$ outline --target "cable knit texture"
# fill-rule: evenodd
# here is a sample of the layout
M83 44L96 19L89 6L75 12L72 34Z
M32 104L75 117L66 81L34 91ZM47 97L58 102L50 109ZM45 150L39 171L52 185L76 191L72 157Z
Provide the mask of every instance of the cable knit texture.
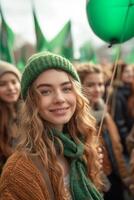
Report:
M47 186L42 176L39 171L34 165L30 159L29 159L22 153L16 152L18 153L13 154L8 160L4 168L2 176L0 180L0 200L50 200L50 197L47 188Z

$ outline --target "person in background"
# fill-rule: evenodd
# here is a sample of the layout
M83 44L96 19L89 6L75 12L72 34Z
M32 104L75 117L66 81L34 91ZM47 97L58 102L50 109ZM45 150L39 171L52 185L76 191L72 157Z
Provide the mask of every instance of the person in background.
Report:
M132 128L133 124L133 118L130 113L129 110L128 104L128 100L132 93L132 84L134 77L134 73L133 69L131 65L127 65L126 63L119 61L115 78L114 85L113 93L111 95L111 101L110 105L111 109L111 114L117 126L121 139L121 140L123 147L123 152L127 162L129 162L129 154L126 145L126 139L130 132Z
M134 199L134 80L133 78L132 87L132 92L128 99L128 111L131 117L132 119L133 117L133 125L126 139L126 144L128 152L130 157L129 164L129 174L130 174L128 179L127 179L129 186L129 188L132 194L132 195Z
M127 168L122 152L122 147L119 134L116 126L109 112L107 111L106 106L103 99L103 95L105 91L104 75L103 70L100 65L96 65L92 63L83 63L76 66L76 67L82 83L84 92L86 97L88 98L91 109L92 114L93 114L97 121L98 127L99 128L101 121L104 115L104 120L103 125L101 131L101 136L100 136L103 141L104 147L104 171L108 178L111 183L111 187L109 191L105 193L104 198L106 200L106 199L110 200L117 199L123 200L124 199L123 195L124 185L124 179L128 176L128 172Z
M24 104L20 113L20 122L19 127L20 141L15 153L7 161L0 180L0 200L38 200L54 200L52 199L59 200L102 200L103 198L101 191L104 186L101 179L100 160L98 149L100 145L97 139L95 120L89 112L89 108L88 101L82 93L79 77L71 62L65 58L50 52L42 52L33 55L28 61L22 76L21 85L21 91L24 102Z
M20 81L21 75L17 68L15 66L4 61L0 61L0 175L2 170L2 169L8 157L12 154L14 147L15 140L17 132L17 110L18 100L20 96Z

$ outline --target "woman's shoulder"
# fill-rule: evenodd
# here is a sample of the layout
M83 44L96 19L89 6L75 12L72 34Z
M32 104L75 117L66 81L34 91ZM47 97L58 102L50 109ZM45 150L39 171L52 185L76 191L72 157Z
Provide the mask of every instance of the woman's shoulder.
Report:
M24 165L26 161L27 164L28 160L28 159L25 153L23 152L22 152L17 151L13 153L8 159L3 169L4 173L6 172L9 173L9 174L15 172L18 167L21 168L22 168L22 164Z
M11 155L8 159L6 163L3 168L3 170L1 175L0 184L0 188L3 184L5 188L5 186L8 185L10 186L13 182L19 183L23 182L27 182L28 184L28 181L32 180L32 179L37 172L35 167L28 157L24 152L19 152L17 151Z
M32 161L27 153L23 152L15 152L10 156L5 165L0 179L0 197L9 194L7 195L12 195L20 198L15 198L16 200L21 199L28 200L33 199L38 199L38 197L41 199L48 199L43 197L45 197L49 194L48 193L46 189L46 185L44 183L43 178L35 165ZM9 197L7 200L10 199Z

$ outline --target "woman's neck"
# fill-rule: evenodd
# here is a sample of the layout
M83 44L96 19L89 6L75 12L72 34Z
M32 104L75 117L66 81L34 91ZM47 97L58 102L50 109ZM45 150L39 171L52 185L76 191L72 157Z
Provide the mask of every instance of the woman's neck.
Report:
M8 107L10 111L10 112L15 120L16 117L15 103L14 105L14 103L10 103L9 105L8 103Z

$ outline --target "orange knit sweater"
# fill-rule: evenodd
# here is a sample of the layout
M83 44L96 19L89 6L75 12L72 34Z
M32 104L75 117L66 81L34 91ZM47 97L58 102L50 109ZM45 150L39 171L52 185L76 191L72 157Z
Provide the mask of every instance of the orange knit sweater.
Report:
M46 183L45 182L40 172L36 167L31 160L26 157L23 153L16 152L10 157L5 165L0 181L0 200L49 200L51 199L48 192Z

